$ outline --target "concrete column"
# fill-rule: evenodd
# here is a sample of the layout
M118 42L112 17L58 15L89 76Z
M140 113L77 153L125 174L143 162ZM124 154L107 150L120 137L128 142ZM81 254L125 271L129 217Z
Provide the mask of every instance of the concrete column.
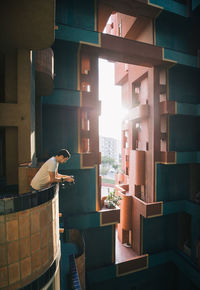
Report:
M20 111L19 129L18 148L18 157L19 163L24 163L31 162L35 155L35 105L34 86L31 82L32 70L32 54L29 50L23 49L19 49L17 56L17 93L18 103Z
M6 154L6 181L8 185L17 184L18 182L18 132L17 127L6 127L5 134Z

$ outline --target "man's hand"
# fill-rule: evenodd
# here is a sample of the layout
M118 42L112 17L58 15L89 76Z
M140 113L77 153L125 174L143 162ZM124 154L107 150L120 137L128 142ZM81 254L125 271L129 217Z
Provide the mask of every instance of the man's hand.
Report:
M66 181L69 182L74 182L74 178L71 176L67 176L63 178L65 182Z
M50 183L58 182L62 182L63 181L61 180L66 181L70 183L73 183L74 181L74 180L73 176L63 175L53 172L49 172L50 179Z

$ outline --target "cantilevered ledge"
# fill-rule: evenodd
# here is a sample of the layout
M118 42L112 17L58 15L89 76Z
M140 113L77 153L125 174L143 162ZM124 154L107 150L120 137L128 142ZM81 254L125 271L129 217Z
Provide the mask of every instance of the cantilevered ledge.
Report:
M128 116L129 120L136 120L148 118L149 114L149 105L147 104L142 104L129 110L129 112Z
M162 47L155 46L150 44L140 42L135 40L131 40L107 34L100 33L101 43L99 47L90 45L82 44L81 48L83 52L90 54L94 54L101 58L105 58L109 60L114 61L149 67L157 65L170 64L172 62L163 60L163 52Z

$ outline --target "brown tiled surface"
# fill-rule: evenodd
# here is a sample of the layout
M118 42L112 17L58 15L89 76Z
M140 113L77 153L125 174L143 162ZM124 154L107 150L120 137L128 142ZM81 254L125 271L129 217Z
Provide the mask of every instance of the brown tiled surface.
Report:
M41 242L40 240L41 248L42 248L48 244L48 238L49 240L48 233L49 235L48 230L48 226L46 226L42 229L41 234Z
M35 211L31 213L31 233L35 233L39 231L40 231L40 218L39 211Z
M0 244L0 267L7 265L7 244Z
M20 262L21 272L21 278L23 279L29 275L31 274L31 258L29 257L27 258L26 258Z
M49 259L53 259L54 253L54 248L53 239L51 239L48 244L49 254Z
M50 202L47 206L47 213L48 219L48 223L51 223L52 221L52 203Z
M0 290L3 286L4 287L8 285L8 271L7 267L1 267L0 270Z
M31 238L31 249L32 253L40 249L40 232L37 233L32 235Z
M19 259L19 244L18 240L16 241L15 241L8 243L8 264L11 264L18 261Z
M4 289L18 289L28 284L39 276L49 267L57 254L59 242L59 232L58 199L56 198L53 200L40 206L25 211L7 215L2 217L0 215L0 289L4 287ZM53 218L53 211L54 213L54 221Z
M54 239L53 238L53 221L52 223L48 225L48 235L50 240Z
M7 221L6 224L7 240L8 241L17 240L18 238L18 221L16 218L15 220Z
M9 221L18 219L18 214L17 213L14 213L6 215L6 221Z
M38 251L33 253L32 256L31 263L32 261L32 272L34 272L38 270L39 270L39 269L41 265L41 258L40 254L41 254L40 250Z
M29 213L25 213L27 214L21 215L19 217L19 230L20 238L22 238L26 237L30 235L30 220Z
M12 264L8 266L9 274L9 284L11 284L20 280L20 268L19 263L14 263L16 264Z
M52 219L55 220L56 214L56 209L55 202L53 202L52 207Z
M49 258L49 250L47 245L45 248L41 249L41 264L44 265L48 262Z
M48 217L46 207L44 208L40 211L40 227L42 228L46 226L48 222Z
M4 290L13 290L20 289L21 288L20 283L21 282L17 282L17 283L12 284L8 286L5 288L2 289Z
M53 202L52 207L52 212L53 210L52 214L53 214L52 218L54 221L57 217L58 213L58 199L56 196L55 199Z
M3 223L0 222L0 243L4 242L6 238L5 233L5 223L1 222Z
M0 216L0 223L5 221L5 216Z
M28 238L21 239L20 244L19 250L20 252L20 259L22 259L28 256L30 256L30 250L31 246L30 241L30 237L26 237Z

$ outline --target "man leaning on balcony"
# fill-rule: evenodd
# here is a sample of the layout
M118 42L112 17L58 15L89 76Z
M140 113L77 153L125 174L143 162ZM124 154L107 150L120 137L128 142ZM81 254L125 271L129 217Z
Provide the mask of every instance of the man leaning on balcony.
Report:
M64 175L58 173L58 168L59 164L62 164L67 162L71 156L68 150L65 149L61 149L57 154L46 161L39 170L34 177L31 182L31 191L38 191L44 189L48 187L53 183L62 183L66 181L67 182L74 182L74 178L72 176Z

